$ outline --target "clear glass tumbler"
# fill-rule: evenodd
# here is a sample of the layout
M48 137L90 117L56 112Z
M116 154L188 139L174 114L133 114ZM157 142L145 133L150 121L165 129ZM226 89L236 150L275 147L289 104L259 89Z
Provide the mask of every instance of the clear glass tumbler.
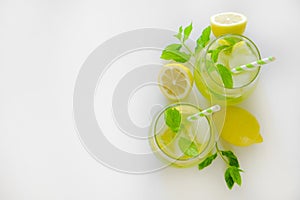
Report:
M218 136L216 129L210 116L204 116L197 120L191 121L186 118L201 111L201 109L194 105L187 103L175 103L177 104L172 104L162 109L153 119L150 130L150 144L157 157L168 164L171 164L178 167L189 167L199 163L207 157L211 152L215 144L215 142ZM175 109L180 112L181 117L180 128L178 132L174 132L166 123L166 118L165 114L168 109Z
M239 103L247 98L253 91L257 84L260 71L260 66L250 71L245 71L235 74L231 72L231 69L261 59L260 53L255 43L245 36L233 34L228 34L217 38L209 43L206 48L202 50L196 64L194 71L195 84L204 97L208 99L214 99L214 101L219 103L222 101L225 103L230 105ZM231 77L231 85L225 84L224 80L225 78L228 84L228 72ZM227 72L218 68L220 64L227 69Z

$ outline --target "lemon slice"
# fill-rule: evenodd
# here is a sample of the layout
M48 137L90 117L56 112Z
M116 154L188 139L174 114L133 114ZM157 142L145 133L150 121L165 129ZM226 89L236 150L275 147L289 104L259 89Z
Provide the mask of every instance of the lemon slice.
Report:
M220 13L212 16L210 19L211 26L213 34L217 37L221 36L222 35L231 33L232 34L243 34L245 30L247 22L247 17L241 14L232 12L227 12L225 13Z
M170 129L168 127L163 133L158 136L157 135L158 139L157 141L161 148L162 147L167 146L171 144L171 143L174 139L176 135L177 134Z
M245 41L241 41L237 43L233 46L232 50L232 54L234 54L236 56L242 54L246 55L253 54L250 48L246 43Z
M225 122L221 133L221 137L226 141L234 145L239 146L248 146L256 143L260 143L264 140L263 139L260 133L260 127L258 122L254 116L250 113L244 109L238 107L232 106L228 107L227 106L226 113Z
M169 100L176 100L178 101L187 97L190 92L191 89L193 84L193 76L190 70L185 66L181 64L177 63L171 63L162 67L162 68L159 74L158 79L159 85L162 92Z

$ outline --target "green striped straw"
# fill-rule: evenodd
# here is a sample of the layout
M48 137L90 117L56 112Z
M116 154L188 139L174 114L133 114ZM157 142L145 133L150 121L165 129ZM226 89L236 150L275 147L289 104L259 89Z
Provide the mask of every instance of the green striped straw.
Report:
M267 64L275 60L275 57L271 56L269 57L255 61L251 63L239 66L232 69L231 70L232 73L239 73L243 71L250 71L256 69L256 67L260 67L259 66Z
M210 115L215 112L219 111L221 109L220 105L215 105L213 106L208 108L202 111L188 117L187 116L187 120L192 121L197 120L202 117L205 116Z

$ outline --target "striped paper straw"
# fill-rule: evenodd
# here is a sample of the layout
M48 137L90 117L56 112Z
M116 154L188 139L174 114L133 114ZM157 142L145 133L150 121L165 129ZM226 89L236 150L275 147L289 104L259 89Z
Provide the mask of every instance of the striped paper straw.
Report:
M222 108L218 105L215 105L202 111L188 117L187 120L192 121L197 120L202 117L207 115L211 115L211 114L220 110Z
M260 66L263 65L267 64L275 60L275 57L271 56L260 60L255 61L251 63L239 66L232 69L231 70L232 73L238 73L244 71L250 71L255 69L255 68Z

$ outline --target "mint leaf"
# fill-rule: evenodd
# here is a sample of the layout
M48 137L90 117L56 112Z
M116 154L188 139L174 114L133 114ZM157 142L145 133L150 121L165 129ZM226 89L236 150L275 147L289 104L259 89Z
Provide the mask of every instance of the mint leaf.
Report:
M192 23L184 29L184 33L183 42L185 42L189 37L193 28Z
M228 170L233 181L239 185L241 185L241 182L240 169L239 169L236 167L231 166L231 167L228 168L227 170Z
M227 157L228 161L229 161L229 165L232 166L239 168L239 163L237 158L233 153L232 151L221 151L221 154Z
M166 48L165 46L165 50L166 50L173 51L171 50L175 51L179 51L181 49L182 45L180 44L172 44L168 45Z
M233 189L232 188L235 182L236 183L240 186L241 186L242 182L241 178L240 173L241 170L239 168L232 166L230 166L230 168L229 166L225 172L225 180L229 189Z
M240 170L239 169L235 167L231 167L230 173L232 178L234 182L238 184L240 187L242 183L242 182L240 174Z
M180 63L184 63L188 61L190 57L190 55L183 52L175 51L170 51L164 50L162 53L161 57L159 58L166 60L172 60Z
M201 35L199 37L196 42L197 44L195 50L196 52L200 52L198 51L205 47L210 40L211 28L209 25L208 27L207 27L203 30Z
M231 176L230 170L231 171L229 167L225 172L225 175L224 175L226 183L229 189L233 189L232 188L234 184L234 181L232 177Z
M190 58L193 53L185 44L185 42L189 37L193 28L192 23L191 24L183 29L182 26L180 26L177 34L173 36L175 37L182 43L180 44L173 44L169 45L163 50L160 58L166 60L172 60L176 62L183 63L187 62ZM189 52L189 54L179 50L182 48L183 45Z
M170 45L169 45L163 50L160 58L166 60L172 60L178 62L183 63L188 61L191 55L188 54L183 52L180 52L180 50L182 47L182 45L180 44L172 44Z
M194 157L198 155L199 154L196 144L188 139L183 137L180 137L179 142L179 147L182 152L186 155L192 157Z
M233 86L233 80L232 75L229 69L223 65L221 64L217 64L216 66L219 73L223 82L225 88L232 88Z
M180 26L177 34L173 36L175 37L179 40L181 41L182 37L182 34L183 30L182 26Z
M216 149L218 154L220 154L220 155L227 165L228 167L225 172L224 177L227 185L229 189L233 189L232 188L235 182L236 183L241 187L242 181L240 173L244 171L239 168L238 158L237 160L237 158L232 151L223 151L219 149L217 143L216 144ZM227 158L227 162L226 160ZM223 157L224 156L226 157Z
M223 49L230 47L231 46L225 45L221 45L223 46L220 46L213 50L209 50L208 53L211 53L211 58L215 64L218 60L219 54Z
M201 170L206 167L210 165L215 158L217 157L217 153L214 154L206 158L204 161L199 164L198 165L198 169Z
M166 124L173 132L177 133L179 131L181 123L181 115L179 111L175 108L168 108L164 113L165 122Z

